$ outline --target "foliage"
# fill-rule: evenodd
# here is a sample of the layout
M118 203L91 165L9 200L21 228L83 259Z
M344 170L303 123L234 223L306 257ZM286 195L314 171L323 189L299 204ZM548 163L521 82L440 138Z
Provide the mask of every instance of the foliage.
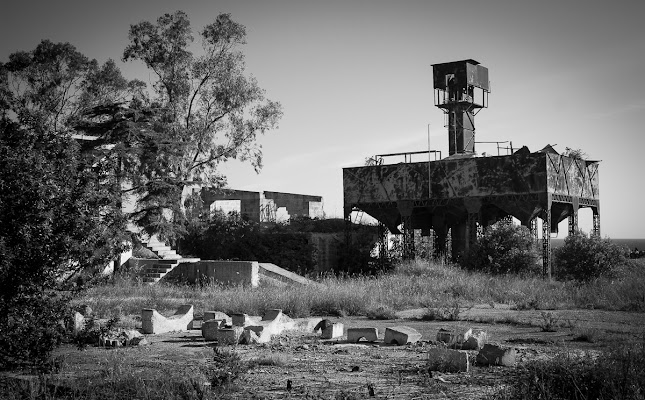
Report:
M538 260L534 242L527 227L510 224L498 223L487 228L484 233L464 256L461 263L466 269L496 274L517 273L536 273Z
M120 214L111 212L118 202L107 184L99 184L103 170L88 167L87 160L79 153L77 144L70 138L42 130L28 131L22 129L14 122L3 120L0 124L0 260L0 340L4 345L0 347L3 368L42 362L60 341L63 333L58 324L66 312L66 298L55 295L53 290L73 287L73 278L81 271L92 277L125 248L120 233L125 226Z
M596 235L588 235L580 231L575 234L566 237L563 246L554 250L554 274L557 279L566 280L589 281L604 276L610 277L628 262L629 250L611 242L609 238L603 239Z
M23 292L8 298L4 297L0 310L0 370L27 367L39 370L49 370L50 354L62 341L66 335L64 327L61 323L69 313L67 305L69 299L49 293L39 293L27 294Z
M566 146L564 154L562 155L578 160L586 160L588 157L587 153L580 149L575 149L567 147Z
M107 335L114 327L118 323L121 318L117 316L110 319L102 327L93 316L86 318L83 328L73 339L74 342L79 350L84 350L88 344L98 344L101 337Z
M237 380L240 376L247 372L251 366L251 363L243 361L235 351L223 350L215 346L213 360L209 374L210 381L212 386L215 387L225 386L230 384Z
M537 399L635 399L642 398L645 391L645 370L641 367L645 361L645 347L642 343L634 347L620 346L604 352L598 358L589 355L582 357L564 353L550 360L532 362L517 375L506 395L508 398Z
M141 136L132 147L138 149L139 155L125 163L126 170L135 171L128 176L132 184L132 192L140 197L139 209L133 217L149 233L159 233L164 237L174 238L181 227L185 201L190 193L189 187L196 184L219 188L225 186L225 178L218 170L218 165L232 158L249 162L258 172L262 166L262 151L256 140L258 135L276 127L282 113L280 103L265 99L264 92L253 78L245 75L244 55L239 49L245 42L246 32L244 26L233 21L229 14L219 14L215 20L200 31L201 54L194 54L189 50L194 38L187 15L180 11L158 17L156 24L145 21L131 26L129 33L130 42L123 54L123 61L136 60L143 62L156 78L152 86L152 95L143 97L131 106L151 112L153 117L147 129L136 133ZM173 213L163 211L169 208Z
M367 309L366 315L368 319L379 320L392 320L397 318L395 310L388 306L380 305L376 306L376 305Z
M226 214L215 211L208 222L194 221L188 228L188 234L181 242L182 251L204 259L219 260L231 259L236 260L254 260L273 263L283 268L296 272L306 273L312 270L314 265L313 247L308 240L308 234L296 231L287 224L276 223L262 224L242 218L236 213Z

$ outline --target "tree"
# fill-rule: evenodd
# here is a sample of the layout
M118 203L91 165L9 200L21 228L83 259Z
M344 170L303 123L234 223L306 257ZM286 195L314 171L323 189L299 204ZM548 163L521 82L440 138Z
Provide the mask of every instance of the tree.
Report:
M116 201L114 193L105 182L100 182L101 172L86 163L91 160L82 156L76 141L49 131L22 129L17 123L2 119L0 125L0 369L25 364L41 363L46 360L50 352L61 340L63 333L59 322L66 312L67 298L57 290L69 286L69 281L80 271L98 271L123 250L125 221L117 214L110 212Z
M562 246L554 250L554 275L560 280L590 281L602 277L610 277L617 272L619 268L628 263L629 249L622 247L611 242L609 238L603 239L596 235L587 236L584 232L579 231L566 237Z
M256 140L258 135L276 127L282 113L280 103L265 99L264 92L253 77L245 76L244 56L238 48L245 43L245 28L231 19L229 14L222 14L199 32L202 50L200 55L194 55L189 48L194 38L186 13L178 12L161 16L156 23L142 22L131 26L129 34L130 43L124 51L123 60L141 60L156 76L151 93L136 106L154 112L153 140L147 142L137 160L128 166L132 172L128 177L132 183L132 191L139 199L139 209L134 216L135 220L149 232L172 238L176 236L177 228L184 216L184 202L189 194L191 186L200 185L222 187L226 184L225 177L218 170L218 165L231 159L247 161L258 171L262 168L262 151Z
M510 224L497 223L488 227L482 235L463 257L461 264L467 269L496 274L517 273L538 273L537 262L537 253L534 246L534 241L527 227Z

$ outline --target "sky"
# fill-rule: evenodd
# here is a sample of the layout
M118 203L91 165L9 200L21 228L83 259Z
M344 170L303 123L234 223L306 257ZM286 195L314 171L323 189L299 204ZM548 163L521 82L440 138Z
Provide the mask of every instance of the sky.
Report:
M195 33L221 13L230 13L233 19L247 27L247 44L243 47L248 72L256 77L268 98L282 103L284 115L278 128L261 137L265 166L258 176L250 165L234 161L223 168L231 188L255 191L275 191L322 196L327 217L343 216L342 168L363 165L366 158L377 154L427 150L429 129L432 147L447 156L448 138L442 111L433 105L432 64L475 58L488 69L491 86L489 106L475 117L477 141L512 141L515 149L525 145L533 152L551 143L561 153L568 147L583 150L591 159L600 160L600 207L602 235L614 238L645 238L645 213L640 207L645 200L645 124L645 25L642 21L645 3L635 0L599 1L595 0L543 1L506 0L478 1L281 0L187 1L34 1L26 0L3 5L0 17L0 61L6 61L12 52L33 50L42 39L71 43L82 53L101 62L113 58L128 78L153 79L141 64L121 61L130 25L145 20L154 22L161 14L184 10L188 15ZM593 222L590 209L580 212L580 228L589 231ZM477 151L495 152L494 148L478 147Z

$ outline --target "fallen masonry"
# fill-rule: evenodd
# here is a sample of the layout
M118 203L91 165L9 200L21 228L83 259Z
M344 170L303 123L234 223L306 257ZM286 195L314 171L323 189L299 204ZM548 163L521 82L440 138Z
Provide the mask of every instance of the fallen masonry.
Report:
M378 329L369 327L367 328L347 328L347 341L352 343L357 342L362 339L364 339L369 342L376 342L378 339Z
M322 330L322 333L321 338L324 339L332 339L342 337L344 332L344 325L341 323L333 323Z
M477 356L476 359L477 364L486 366L484 365L514 366L516 362L516 349L504 347L498 345L490 344L486 344L480 351Z
M486 332L480 329L474 329L470 328L466 330L457 328L453 330L449 330L442 328L437 332L437 341L443 342L451 348L465 350L478 350L484 346L488 338Z
M192 329L192 325L194 317L193 305L181 305L173 316L169 317L165 317L157 312L155 309L142 309L142 327L143 333L150 334L156 334L177 331L186 331Z
M403 326L399 326L397 327L390 327L386 328L385 332L384 341L387 344L393 344L402 345L411 343L415 343L420 340L422 335L419 332L412 328Z

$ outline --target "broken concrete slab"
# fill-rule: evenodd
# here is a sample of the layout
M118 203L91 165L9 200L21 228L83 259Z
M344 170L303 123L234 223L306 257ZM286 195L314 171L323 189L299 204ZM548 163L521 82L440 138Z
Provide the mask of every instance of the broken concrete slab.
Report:
M461 351L441 348L433 348L428 351L428 367L431 371L448 372L468 372L470 365L467 353Z
M437 341L444 342L451 348L465 350L478 350L485 344L488 338L487 334L485 331L478 329L466 328L457 328L454 330L449 330L442 328L437 332Z
M347 328L347 342L357 342L361 339L364 339L369 342L376 342L378 339L378 328L366 327L368 328Z
M485 344L476 357L477 364L484 365L514 366L516 362L516 350L512 348L503 347L499 345L491 344Z
M157 312L155 309L142 309L142 329L145 334L156 334L174 331L185 331L191 329L194 316L194 310L192 305L181 305L173 316L169 317L165 317Z
M412 328L404 326L399 326L395 327L387 327L385 331L384 342L387 344L393 344L402 345L410 343L414 343L420 340L422 335L419 332Z
M221 320L225 321L223 325L232 325L232 318L228 315L222 312L218 311L205 311L204 313L203 320L204 322L215 319L217 320Z
M217 340L218 334L218 329L223 328L222 324L222 320L211 319L202 323L202 335L206 341L212 341Z
M321 338L324 339L331 339L335 338L342 337L344 332L344 325L341 323L334 323L330 325L327 325L323 330L322 328L322 333Z
M256 333L252 330L248 329L245 329L241 335L239 343L242 344L256 344L260 343L260 339Z
M233 328L225 328L217 330L217 339L219 345L236 345L240 342L243 332L244 332L244 328L236 326L231 327Z

